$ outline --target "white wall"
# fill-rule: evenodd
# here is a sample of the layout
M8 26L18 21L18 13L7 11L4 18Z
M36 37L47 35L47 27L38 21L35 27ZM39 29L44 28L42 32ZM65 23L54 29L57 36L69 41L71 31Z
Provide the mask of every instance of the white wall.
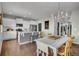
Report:
M50 17L47 18L39 21L38 22L38 23L42 23L42 31L46 33L47 35L49 33L54 34L54 21L53 17L48 18ZM45 29L45 21L49 21L49 29Z
M75 35L75 42L79 44L79 11L74 11L73 13L72 11L72 15L71 18L72 16L71 22L72 20L72 33L74 37Z

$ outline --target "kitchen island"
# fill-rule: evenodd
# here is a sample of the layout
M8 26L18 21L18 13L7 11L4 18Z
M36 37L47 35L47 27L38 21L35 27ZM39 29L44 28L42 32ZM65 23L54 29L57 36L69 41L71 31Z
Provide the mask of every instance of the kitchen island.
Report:
M38 32L18 32L18 40L19 44L24 44L29 43L33 41L38 38L39 34L38 36Z

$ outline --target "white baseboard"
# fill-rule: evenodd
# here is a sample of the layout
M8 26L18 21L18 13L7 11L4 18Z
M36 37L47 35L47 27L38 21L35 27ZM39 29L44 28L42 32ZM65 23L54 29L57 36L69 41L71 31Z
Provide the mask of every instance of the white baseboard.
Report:
M31 41L26 41L28 42L22 42L21 44L21 42L18 44L23 45L24 44L31 43Z

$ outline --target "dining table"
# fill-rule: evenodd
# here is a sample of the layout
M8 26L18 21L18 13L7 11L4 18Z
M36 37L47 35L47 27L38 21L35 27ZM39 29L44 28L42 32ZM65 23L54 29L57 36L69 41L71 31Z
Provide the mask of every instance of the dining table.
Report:
M37 49L37 56L39 56L39 50L40 50L46 53L47 57L48 55L48 47L50 47L53 51L53 56L57 56L57 52L59 47L60 47L68 40L68 36L66 35L64 36L63 36L57 39L53 38L51 39L47 37L41 38L34 40L36 41Z

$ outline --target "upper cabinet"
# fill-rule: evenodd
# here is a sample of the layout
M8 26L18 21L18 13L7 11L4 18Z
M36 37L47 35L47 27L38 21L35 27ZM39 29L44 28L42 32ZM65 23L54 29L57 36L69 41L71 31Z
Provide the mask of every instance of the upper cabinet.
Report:
M3 26L14 26L15 28L16 24L16 23L15 19L5 18L3 18Z
M3 22L2 20L3 24L3 31L9 31L7 30L12 29L12 31L15 31L16 29L16 23L15 19L7 18L3 18Z

